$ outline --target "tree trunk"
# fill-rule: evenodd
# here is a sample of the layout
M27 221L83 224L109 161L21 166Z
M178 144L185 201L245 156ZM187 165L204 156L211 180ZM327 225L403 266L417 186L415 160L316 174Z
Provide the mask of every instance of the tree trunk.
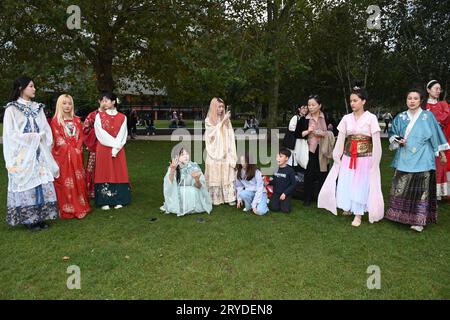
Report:
M96 76L96 86L99 91L107 91L112 92L115 88L115 82L113 78L113 72L112 68L114 55L112 43L109 40L104 47L99 50L94 63L94 69Z
M269 129L273 129L278 127L278 110L279 88L280 74L278 57L274 56L273 71L273 75L271 83L270 94L269 106L268 115L268 121L267 125Z

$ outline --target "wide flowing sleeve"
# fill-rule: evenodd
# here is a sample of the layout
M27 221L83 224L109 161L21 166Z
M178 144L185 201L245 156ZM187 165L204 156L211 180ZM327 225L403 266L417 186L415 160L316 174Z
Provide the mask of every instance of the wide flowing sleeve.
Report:
M382 130L375 132L372 136L373 145L372 156L372 166L370 171L369 192L368 202L369 222L373 223L383 219L384 215L384 202L381 185L381 176L379 164L380 164L382 153L381 139L380 135Z
M164 200L164 205L166 210L171 213L180 213L180 202L176 177L175 174L172 182L171 183L169 178L170 172L170 168L168 168L167 172L164 178L163 188Z
M118 134L116 138L115 139L119 144L119 148L113 148L112 153L113 157L116 157L117 155L124 146L126 144L128 135L127 124L127 120L125 116L124 118L124 122L123 122Z
M105 130L102 127L100 116L101 115L97 114L94 123L95 133L98 140L102 145L113 148L121 148L117 140L114 138Z
M214 124L210 123L209 118L206 118L205 123L205 142L206 150L209 156L214 160L219 161L225 159L226 156L225 151L225 138L223 132L223 122L219 122L218 124Z
M52 149L54 140L52 130L49 124L42 107L39 113L37 120L40 131L39 133L40 137L40 152L41 156L46 164L47 167L53 176L54 178L58 178L60 174L59 167L54 158L52 154Z
M85 120L83 126L83 140L89 152L95 152L96 150L96 146L97 140L94 127L95 120L95 116L94 113L90 113L86 119Z
M25 185L31 177L31 173L37 165L36 153L40 142L40 135L36 133L21 133L13 113L13 107L7 107L4 115L3 124L3 153L7 170L11 178L15 180L15 184L21 186Z
M399 143L395 141L396 136L397 137L402 136L402 132L400 124L401 119L400 116L396 116L393 121L391 126L388 131L389 143L390 143L389 148L392 151L397 149L400 147Z
M434 116L433 113L429 112L430 118L430 124L432 132L431 142L435 155L438 156L439 152L448 150L450 148L447 140L444 134L442 129L437 120Z
M337 181L339 174L341 163L341 159L344 151L346 135L347 131L346 120L345 116L340 122L337 127L338 131L338 137L335 146L333 150L333 158L334 162L332 167L326 178L326 179L319 193L318 198L318 208L322 208L327 210L337 216L337 210L336 191Z
M450 121L450 109L445 101L442 101L437 103L435 107L432 109L432 113L433 113L437 121L441 127L445 127Z
M52 132L54 142L52 150L53 155L56 156L63 154L63 155L67 153L67 146L66 142L64 138L63 132L61 132L62 127L59 124L56 118L53 118L50 125ZM78 131L78 126L77 129Z
M237 156L236 141L233 127L232 126L231 122L228 123L230 124L225 124L226 135L227 139L226 146L225 154L226 152L227 161L228 165L233 168L236 168L237 160Z

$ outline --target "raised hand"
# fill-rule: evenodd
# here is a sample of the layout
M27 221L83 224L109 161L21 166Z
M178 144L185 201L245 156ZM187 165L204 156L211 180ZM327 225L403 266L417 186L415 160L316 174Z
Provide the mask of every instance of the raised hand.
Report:
M193 171L191 174L192 177L196 180L198 180L200 177L201 173L198 171Z
M170 168L173 173L179 164L179 161L177 156L174 160L173 158L170 164Z

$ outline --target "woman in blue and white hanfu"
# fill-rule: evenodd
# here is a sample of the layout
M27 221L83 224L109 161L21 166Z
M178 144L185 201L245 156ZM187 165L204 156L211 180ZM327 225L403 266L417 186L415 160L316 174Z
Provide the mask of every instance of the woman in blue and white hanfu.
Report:
M59 212L53 180L59 176L59 168L51 153L51 149L53 141L51 129L44 113L44 105L30 101L34 98L36 90L32 79L22 76L15 81L11 102L7 104L4 116L3 129L3 153L8 174L7 214L6 219L10 226L25 225L30 231L39 231L48 227L45 221L56 219Z
M164 205L160 208L163 212L176 214L178 216L182 216L193 213L202 213L206 212L209 214L212 210L212 201L208 189L205 178L200 168L197 163L190 161L190 156L188 152L185 148L181 148L176 157L171 162L167 172L164 178Z
M389 220L411 225L411 229L421 232L426 225L437 222L436 163L435 156L441 156L441 161L446 162L444 150L450 149L447 141L433 113L421 108L421 103L423 99L422 93L418 90L409 90L407 97L408 110L401 113L395 118L389 132L390 150L397 150L392 166L396 169L390 193L389 208L385 216Z

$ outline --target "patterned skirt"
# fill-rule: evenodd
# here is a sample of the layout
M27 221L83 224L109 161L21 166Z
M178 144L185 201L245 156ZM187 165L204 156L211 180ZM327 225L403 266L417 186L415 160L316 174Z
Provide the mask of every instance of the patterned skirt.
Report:
M55 188L53 183L48 183L23 192L12 192L8 191L7 198L7 211L6 220L8 224L12 226L21 225L28 225L46 221L47 220L53 220L57 218L59 214L59 209L57 201Z
M95 168L96 158L96 153L92 152L90 152L88 156L88 159L86 169L86 184L88 192L88 196L92 199L95 198L94 187Z
M94 185L95 193L95 204L98 206L103 206L107 205L111 206L122 205L129 205L131 202L131 188L129 183L99 183Z
M401 223L416 226L424 226L428 224L437 222L437 208L436 185L436 174L434 170L425 172L413 173L402 172L397 170L393 179L390 196L389 208L384 218Z
M440 200L447 197L449 193L447 182L447 165L441 163L440 157L436 157L436 170L437 192L437 199Z
M211 197L213 205L220 205L226 203L231 203L236 201L236 191L234 183L229 185L219 186L212 186L208 187L209 193Z

